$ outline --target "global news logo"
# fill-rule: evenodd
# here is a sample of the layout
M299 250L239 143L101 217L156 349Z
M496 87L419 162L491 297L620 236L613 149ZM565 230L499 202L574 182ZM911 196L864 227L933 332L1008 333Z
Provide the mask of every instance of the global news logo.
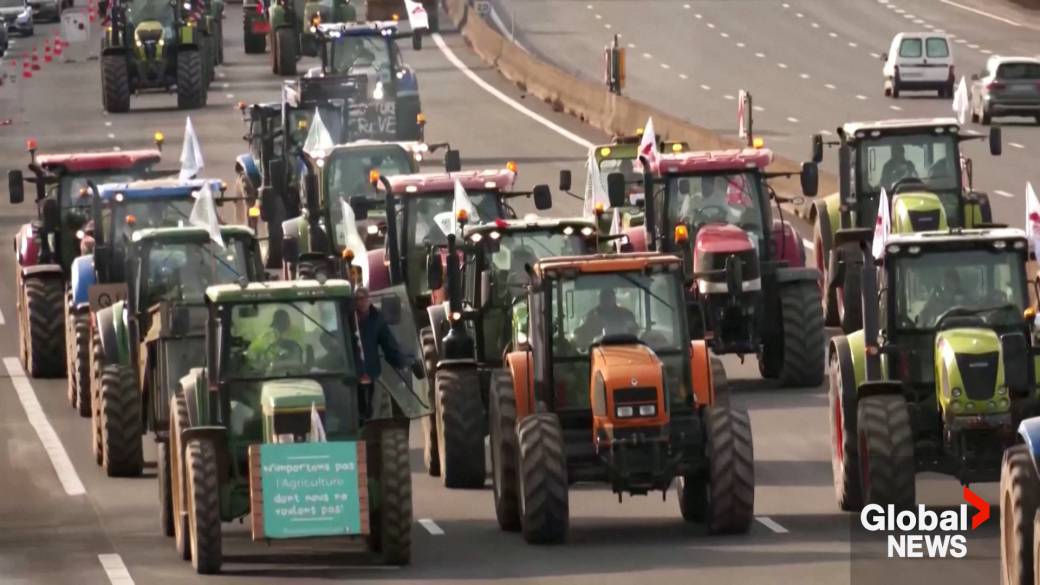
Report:
M990 518L990 505L965 486L963 490L963 496L967 503L956 508L939 511L929 510L925 505L919 505L914 509L897 511L894 505L868 504L860 513L861 524L868 532L887 532L887 558L964 558L967 554L967 531L976 529ZM969 505L978 511L969 517Z

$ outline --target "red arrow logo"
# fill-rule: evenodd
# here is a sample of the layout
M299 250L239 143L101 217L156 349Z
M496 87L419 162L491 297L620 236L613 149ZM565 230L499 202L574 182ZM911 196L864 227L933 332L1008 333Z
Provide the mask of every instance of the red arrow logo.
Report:
M963 486L963 496L966 501L979 511L972 516L972 528L973 530L990 518L990 504L981 498L966 486Z

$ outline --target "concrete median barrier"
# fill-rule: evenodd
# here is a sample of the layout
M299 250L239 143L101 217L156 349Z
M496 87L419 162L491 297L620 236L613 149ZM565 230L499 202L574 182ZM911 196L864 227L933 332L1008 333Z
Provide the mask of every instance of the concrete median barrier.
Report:
M696 150L741 148L744 144L631 98L610 93L605 86L579 78L526 52L506 38L479 16L468 0L443 0L448 12L469 45L483 60L524 91L551 105L554 110L567 113L610 134L630 133L633 128L641 127L652 116L658 134L670 140L684 141ZM780 193L792 196L801 194L798 177L775 180L774 187ZM821 173L819 193L824 194L837 192L837 177L828 173ZM782 171L797 171L801 163L777 156L771 170ZM791 209L802 217L808 208L808 202L799 209ZM805 136L806 154L810 149L810 136Z

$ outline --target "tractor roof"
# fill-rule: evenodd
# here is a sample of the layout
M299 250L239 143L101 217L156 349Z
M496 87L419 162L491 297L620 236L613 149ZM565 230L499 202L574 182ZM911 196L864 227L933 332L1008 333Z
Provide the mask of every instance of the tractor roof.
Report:
M626 272L644 270L651 266L681 267L681 260L677 256L650 252L641 253L603 254L549 258L538 261L534 267L535 273L540 277L544 277L548 272L565 271L575 270L582 273L603 273Z
M365 152L395 150L404 150L410 155L412 151L410 149L412 144L419 144L417 143L409 143L387 142L371 140L359 140L343 144L339 144L334 146L328 151L324 153L325 158L330 158L339 153L345 152L360 151ZM308 155L316 153L307 152Z
M638 147L642 135L635 135L633 136L620 136L615 138L613 143L593 147L595 157L600 161L608 159L635 159L637 155ZM659 141L660 151L669 153L686 151L689 147L687 143L679 141Z
M388 21L347 22L341 23L322 23L317 26L317 36L333 39L348 36L381 36L385 34L392 34L396 32L398 28L398 23L392 20Z
M359 139L344 144L338 145L334 149L341 149L356 148L361 149L376 146L395 146L403 149L412 154L429 152L429 146L425 143L417 141L385 141L366 139Z
M180 241L204 240L209 238L209 232L205 228L193 226L173 227L147 228L134 231L132 237L133 241L149 240ZM226 225L220 227L221 236L226 238L247 237L255 237L253 230L245 226L237 225Z
M729 171L741 171L749 169L762 170L773 161L773 154L771 150L764 148L760 149L746 148L739 149L708 151L695 151L672 154L666 153L661 155L654 170L659 174L684 174L707 173Z
M515 180L516 174L508 169L491 169L487 170L466 170L453 173L424 173L401 175L395 175L387 177L395 194L416 194L453 192L456 179L460 182L465 189L477 191L489 190L504 191L511 188Z
M556 231L569 227L581 229L587 227L594 229L598 228L593 220L582 218L543 218L532 214L522 219L498 219L490 222L467 226L464 233L466 237L476 233L485 233L494 231L503 232L542 231L552 230Z
M209 301L215 303L260 302L285 302L321 298L349 298L353 291L349 282L341 279L330 279L323 283L313 280L255 282L244 285L228 284L207 287L206 296Z
M1020 242L1023 249L1026 243L1026 234L1023 230L1012 228L988 228L984 229L954 229L947 231L931 231L891 234L886 241L886 249L891 245L908 246L921 246L927 248L936 248L945 250L951 247L968 247L979 244L991 244L997 242L1004 242L1013 246Z
M849 137L860 137L856 133L877 131L881 133L890 132L896 133L921 132L934 132L935 127L955 127L959 130L959 123L955 118L949 117L933 118L899 119L861 122L850 122L841 126L838 130Z
M98 189L101 197L106 200L120 194L127 198L156 198L189 196L194 192L199 190L208 182L212 191L222 192L226 186L223 182L217 179L194 179L183 181L175 177L167 178L125 183L111 183L100 185Z
M37 156L36 160L41 167L51 171L60 171L70 173L83 173L128 170L156 164L162 159L160 151L152 149L130 151L56 154L44 154Z

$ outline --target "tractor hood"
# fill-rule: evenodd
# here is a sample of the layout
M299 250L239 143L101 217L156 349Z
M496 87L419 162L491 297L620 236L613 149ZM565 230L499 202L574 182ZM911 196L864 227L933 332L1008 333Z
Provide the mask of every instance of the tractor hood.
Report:
M261 405L265 415L309 411L313 405L319 410L324 410L325 399L322 387L318 382L308 379L282 379L262 382L261 391Z
M939 401L947 415L959 415L996 414L1008 412L1009 404L1003 361L1003 348L997 333L990 329L973 327L942 330L935 337L936 375Z
M733 225L723 224L710 224L699 228L695 241L693 267L699 291L703 294L751 292L761 290L761 283L757 251L752 239L754 236Z
M659 387L662 381L662 365L657 355L649 347L639 344L629 345L604 345L594 348L593 362L598 366L595 373L601 375L606 387L610 389L636 387Z
M924 231L944 231L948 229L948 224L943 204L937 195L927 192L914 192L895 195L892 199L892 233L906 233Z

